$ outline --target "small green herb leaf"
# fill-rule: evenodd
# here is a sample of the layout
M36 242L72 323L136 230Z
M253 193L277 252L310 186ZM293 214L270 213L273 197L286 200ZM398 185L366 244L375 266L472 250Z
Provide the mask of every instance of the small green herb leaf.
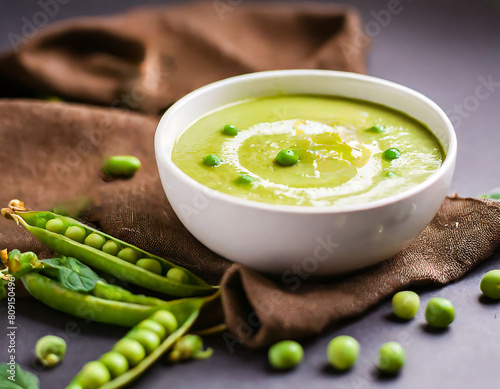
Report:
M0 364L0 387L3 389L39 389L39 381L37 377L32 373L21 369L21 368L18 364L12 365L7 364L3 363L5 364Z
M99 277L91 268L74 258L62 256L59 258L55 258L40 260L44 264L43 273L51 278L55 279L68 289L81 292L87 292L94 289Z

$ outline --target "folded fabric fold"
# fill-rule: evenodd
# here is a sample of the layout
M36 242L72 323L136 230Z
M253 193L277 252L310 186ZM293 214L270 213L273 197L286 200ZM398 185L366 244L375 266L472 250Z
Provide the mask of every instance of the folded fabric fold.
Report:
M123 108L156 115L185 94L208 83L239 74L266 70L296 68L315 68L365 72L364 59L369 40L364 34L357 12L350 7L322 4L293 5L242 5L221 7L220 2L204 2L178 6L136 9L125 13L107 17L74 19L51 24L19 47L17 52L0 59L0 83L3 87L1 94L8 97L28 97L46 95L56 95L72 101Z

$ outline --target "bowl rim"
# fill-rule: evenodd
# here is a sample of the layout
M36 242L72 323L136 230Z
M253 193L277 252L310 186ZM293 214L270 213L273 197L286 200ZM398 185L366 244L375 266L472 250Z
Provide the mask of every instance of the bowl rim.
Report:
M157 126L154 140L156 157L159 169L163 166L171 171L179 180L210 197L244 207L281 213L310 214L334 214L350 212L356 212L379 208L396 203L409 198L423 191L437 182L455 165L457 152L457 140L455 131L451 122L445 113L438 105L425 95L410 88L394 82L368 75L342 71L309 69L294 69L290 70L273 70L244 74L231 77L208 84L189 93L177 101L164 113ZM346 205L341 206L333 205L316 207L312 206L274 204L245 199L218 191L202 184L189 176L173 163L171 156L162 151L164 133L172 116L174 116L179 108L189 103L200 95L218 88L230 86L242 81L265 78L293 76L308 76L329 76L365 81L388 87L413 96L423 102L436 112L444 124L450 140L444 162L429 178L414 187L395 195L365 203ZM181 134L179 133L173 141Z

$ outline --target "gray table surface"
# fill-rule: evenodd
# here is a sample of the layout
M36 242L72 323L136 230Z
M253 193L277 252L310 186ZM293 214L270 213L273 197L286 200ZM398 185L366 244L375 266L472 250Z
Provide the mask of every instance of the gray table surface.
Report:
M283 374L271 372L266 366L266 354L262 351L249 351L238 345L232 353L219 335L211 338L206 342L216 350L214 356L207 361L168 366L158 363L130 388L167 388L304 388L447 388L500 387L500 318L496 318L500 305L481 302L478 286L482 274L491 269L500 267L499 253L462 279L443 288L421 290L422 304L435 295L448 298L454 302L457 313L456 320L448 331L436 334L424 331L422 310L410 324L395 323L386 317L392 311L388 300L361 317L304 343L306 357L304 363L294 371ZM374 40L369 59L369 74L401 83L424 93L440 105L454 119L459 142L458 162L451 190L466 196L473 196L500 186L499 165L500 130L498 126L500 111L500 2L491 0L474 1L442 0L401 0L401 12L392 16L390 21L377 29L375 15L388 7L388 0L355 0L350 3L359 7L364 17L365 26L371 29ZM62 366L52 370L41 370L33 361L33 350L36 340L43 335L63 333L66 326L75 320L64 314L50 310L35 301L23 300L17 304L17 361L38 374L42 388L61 389L86 361L94 360L107 350L125 333L124 329L92 323L76 322L79 329L69 337L69 352ZM328 341L339 333L355 336L362 345L362 354L355 368L347 374L331 374L325 367L325 352ZM8 1L0 0L0 48L9 48L8 32L19 33L24 22L23 17L30 18L40 9L36 2L27 0ZM391 339L400 342L407 350L407 365L400 376L392 379L377 377L373 363L378 346ZM169 2L130 0L112 2L70 0L50 21L76 16L106 14L144 3L160 4ZM7 360L6 337L6 305L0 306L0 361ZM474 97L482 78L496 80L488 96L480 100Z

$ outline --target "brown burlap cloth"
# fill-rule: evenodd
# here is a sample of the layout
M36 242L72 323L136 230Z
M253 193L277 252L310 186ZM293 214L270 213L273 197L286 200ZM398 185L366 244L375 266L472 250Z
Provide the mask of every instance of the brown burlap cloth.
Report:
M451 197L446 199L436 217L419 238L397 255L381 264L355 274L329 279L303 281L296 289L242 266L232 264L210 251L190 235L173 213L160 184L153 149L153 138L159 112L187 92L208 82L240 73L279 68L320 68L363 71L366 40L362 35L358 15L350 9L320 5L242 6L218 9L211 3L201 5L137 10L119 16L72 20L50 26L31 39L15 53L7 55L0 61L1 96L17 98L0 100L0 144L2 148L0 205L4 206L13 198L23 199L31 208L44 210L59 207L75 211L84 206L83 220L117 237L161 256L167 257L212 282L222 284L222 305L227 326L237 341L251 347L261 347L283 338L298 338L318 333L343 319L357 315L400 289L423 283L443 284L462 276L494 251L500 243L500 204L493 201ZM104 156L132 153L141 159L143 166L133 179L104 182L98 173ZM31 250L50 256L50 252L10 220L0 219L0 248ZM68 100L108 106L104 108L76 104L19 99L19 97L56 95ZM125 106L140 113L132 113L109 106Z

